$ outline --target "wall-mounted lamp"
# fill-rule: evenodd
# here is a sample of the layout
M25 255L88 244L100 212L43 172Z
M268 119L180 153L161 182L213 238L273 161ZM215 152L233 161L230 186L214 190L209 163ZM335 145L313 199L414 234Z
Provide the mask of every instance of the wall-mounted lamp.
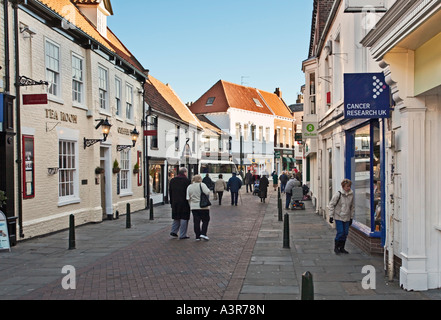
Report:
M131 145L117 145L117 152L120 152L126 149L131 149L129 148L135 147L135 146L140 134L138 130L137 132L136 126L132 132L131 130L131 139L133 144Z
M95 128L97 130L98 128L102 127L102 129L103 139L88 139L84 138L84 149L93 145L99 142L104 142L106 141L111 129L112 126L109 122L107 117L104 121L104 119L95 120L99 122Z

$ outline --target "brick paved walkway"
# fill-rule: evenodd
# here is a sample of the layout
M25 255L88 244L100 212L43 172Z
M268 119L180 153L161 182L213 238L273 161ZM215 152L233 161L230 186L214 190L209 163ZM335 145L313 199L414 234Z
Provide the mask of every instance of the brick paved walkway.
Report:
M261 204L258 198L250 195L243 195L244 204L233 208L229 203L229 196L227 195L223 206L213 205L211 211L211 218L208 234L210 241L195 241L191 222L189 226L189 240L178 240L169 238L169 227L164 228L129 245L99 259L95 262L76 271L76 290L63 290L61 284L62 276L57 280L23 297L23 299L65 300L70 299L118 299L201 300L237 299L240 292L265 211L266 205Z

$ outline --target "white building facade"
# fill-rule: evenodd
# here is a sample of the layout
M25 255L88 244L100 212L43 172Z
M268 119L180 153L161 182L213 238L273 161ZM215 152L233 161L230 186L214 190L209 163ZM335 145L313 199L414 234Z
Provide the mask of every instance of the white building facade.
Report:
M391 88L393 100L395 105L386 127L386 193L387 213L386 218L388 223L386 247L389 278L395 274L400 277L400 285L407 290L427 290L441 287L441 201L439 196L441 173L439 162L441 143L439 138L441 134L441 26L441 1L397 1L369 34L363 39L362 44L369 49L372 56L382 69Z
M129 203L132 211L145 208L144 185L141 178L142 172L135 172L135 167L143 168L143 144L139 142L133 145L131 134L136 127L139 133L143 112L143 86L147 76L142 67L107 28L104 18L113 14L109 0L79 8L69 1L28 1L19 6L18 14L19 24L19 75L31 79L44 80L48 85L36 85L22 84L19 97L20 116L17 137L22 142L16 174L20 175L23 182L19 203L18 221L21 239L33 237L67 228L70 214L75 216L77 225L112 218L118 210L120 214L125 212ZM104 137L102 131L105 119L111 124L110 132ZM32 101L36 95L47 94L47 101ZM92 21L94 16L101 22L96 25ZM113 171L114 166L120 169Z

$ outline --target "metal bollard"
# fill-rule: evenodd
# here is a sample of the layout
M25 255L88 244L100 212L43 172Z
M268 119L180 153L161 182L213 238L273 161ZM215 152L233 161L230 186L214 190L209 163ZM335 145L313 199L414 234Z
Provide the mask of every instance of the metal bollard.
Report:
M301 300L314 300L314 290L313 279L313 275L308 271L302 275L302 285Z
M69 250L73 250L76 249L75 230L75 218L73 214L71 214L69 220Z
M278 200L278 221L282 222L283 220L283 215L282 200L280 197Z
M278 199L282 198L281 197L281 191L279 186L278 188Z
M119 211L117 210L115 214L115 219L119 219Z
M154 219L154 214L153 203L153 199L150 199L150 206L149 204L150 212L150 221L153 221Z
M126 221L126 228L129 229L131 228L131 218L130 205L131 204L127 203L126 208L127 208Z
M290 241L289 224L289 215L287 212L285 215L284 224L283 241L283 248L285 249L289 249L290 247Z

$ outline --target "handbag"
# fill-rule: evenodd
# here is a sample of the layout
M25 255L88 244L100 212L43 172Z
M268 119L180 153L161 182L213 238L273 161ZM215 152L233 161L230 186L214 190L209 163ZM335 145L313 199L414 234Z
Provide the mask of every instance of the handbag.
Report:
M200 198L200 206L201 208L205 208L211 206L211 203L208 196L204 193L203 194L202 188L200 183L200 189L201 193Z

